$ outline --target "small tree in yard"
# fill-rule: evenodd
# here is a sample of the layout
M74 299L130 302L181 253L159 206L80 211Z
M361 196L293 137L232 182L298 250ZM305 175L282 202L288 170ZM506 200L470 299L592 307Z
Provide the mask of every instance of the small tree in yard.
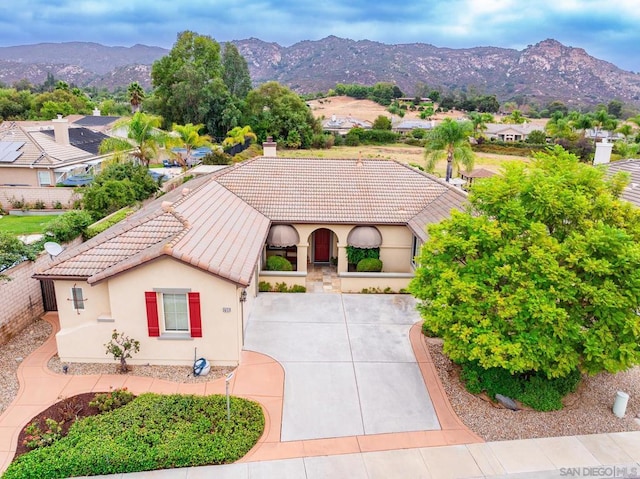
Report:
M118 331L114 329L112 333L111 340L105 344L106 350L106 354L110 354L113 355L114 359L120 361L120 373L126 373L129 369L126 360L132 358L132 353L138 353L140 348L140 342L127 336L123 333L118 333Z
M473 185L468 212L453 212L451 218L429 228L430 239L423 246L410 290L421 302L419 306L426 328L442 337L444 352L454 361L463 365L472 363L486 370L500 368L520 377L538 376L550 381L575 375L578 371L593 374L603 371L617 373L640 363L640 210L629 203L618 200L627 180L624 176L606 177L604 170L581 164L575 156L557 147L535 155L532 164L507 165L503 174Z

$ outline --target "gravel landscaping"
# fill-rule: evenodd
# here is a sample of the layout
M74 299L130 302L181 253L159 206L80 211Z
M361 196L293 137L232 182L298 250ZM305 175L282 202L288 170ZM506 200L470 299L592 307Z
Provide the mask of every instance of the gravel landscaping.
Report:
M486 441L507 440L630 431L640 430L640 420L635 419L640 412L640 366L616 375L604 373L593 376L585 376L576 392L567 396L564 401L565 407L560 411L540 412L525 409L514 411L498 407L484 398L469 394L459 380L459 367L450 361L442 352L442 340L425 338L431 356L447 395L455 412L467 426ZM623 391L630 395L626 416L620 420L610 411L617 391Z
M604 373L584 378L577 392L566 397L564 410L543 413L525 409L513 412L496 406L485 398L472 395L465 390L458 378L458 367L442 354L441 340L425 338L428 348L453 409L467 426L487 441L518 439L640 430L640 372L640 366L616 375ZM4 411L16 395L19 387L16 372L21 361L43 343L51 333L51 327L46 321L38 320L0 348L0 367L3 373L0 377L0 414ZM210 381L233 370L233 368L212 368L208 376L194 377L190 367L133 365L130 374L164 379L179 382L195 382ZM117 363L105 364L70 363L68 374L117 374ZM613 415L611 407L617 391L624 391L630 395L626 417L621 419ZM56 373L62 372L62 362L55 356L49 362L49 368Z

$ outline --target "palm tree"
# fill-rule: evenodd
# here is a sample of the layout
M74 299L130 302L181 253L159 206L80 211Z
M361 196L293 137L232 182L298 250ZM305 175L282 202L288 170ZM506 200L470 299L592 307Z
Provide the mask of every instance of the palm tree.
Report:
M607 130L611 131L616 129L618 123L617 119L613 116L608 114L606 109L603 108L598 110L593 114L594 125L594 144L597 143L598 130Z
M549 136L555 139L561 138L570 139L575 139L575 133L570 119L561 115L555 115L555 113L545 126L545 130Z
M132 82L128 87L127 91L129 98L132 114L140 111L142 101L144 100L145 96L144 90L138 82Z
M227 133L227 137L223 140L222 144L225 148L234 146L238 144L243 144L246 140L256 141L257 137L249 125L242 127L235 127Z
M625 138L625 140L634 133L634 127L628 123L624 123L618 127L615 131L622 134Z
M426 170L432 173L437 162L444 157L446 157L447 163L445 181L449 182L452 176L452 171L454 163L457 169L460 170L460 164L464 165L466 171L470 171L473 167L474 161L474 155L469 142L469 138L472 134L473 126L471 122L466 121L460 122L448 118L433 129L428 132L425 150Z
M478 133L482 133L483 131L487 129L487 123L490 123L494 121L493 115L489 113L474 112L469 112L468 116L473 125L473 130L474 136L478 137Z
M121 151L131 149L133 144L133 150L130 154L138 159L144 166L148 167L151 159L157 156L159 147L166 142L166 135L159 129L162 123L162 118L158 116L150 115L141 112L137 112L131 117L118 122L114 126L114 128L127 128L127 137L132 143L127 143L118 138L110 138L103 141L100 146L100 152L104 153Z
M581 135L583 138L586 134L586 131L594 127L595 123L593 116L589 114L580 114L569 120L572 127L581 131Z
M208 146L206 147L212 147L212 138L208 135L200 135L199 132L204 128L203 124L194 125L189 123L185 125L174 124L172 128L172 134L170 134L167 144L169 146L175 146L186 149L186 155L184 159L178 154L178 160L183 167L187 165L187 161L191 156L192 149Z

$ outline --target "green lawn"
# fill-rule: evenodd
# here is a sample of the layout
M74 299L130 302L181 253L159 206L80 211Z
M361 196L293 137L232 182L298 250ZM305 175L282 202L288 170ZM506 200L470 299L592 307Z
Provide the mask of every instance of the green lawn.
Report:
M44 226L55 218L55 216L48 215L30 216L19 216L7 215L0 218L0 231L17 235L36 234L44 233Z

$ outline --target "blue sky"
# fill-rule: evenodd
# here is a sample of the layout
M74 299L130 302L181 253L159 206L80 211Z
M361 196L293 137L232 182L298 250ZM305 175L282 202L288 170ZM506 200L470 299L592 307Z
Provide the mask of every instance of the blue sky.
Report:
M460 48L478 46L497 46L521 50L547 38L553 38L566 45L585 49L592 56L609 61L624 69L640 72L640 9L637 0L528 0L406 0L400 3L381 0L261 0L257 1L191 0L24 0L20 2L3 0L0 5L0 47L44 42L91 41L108 45L130 46L137 43L171 48L179 31L188 30L209 35L218 41L238 40L253 37L287 46L302 40L317 40L331 35L358 40L368 39L385 43L428 43L441 47Z

